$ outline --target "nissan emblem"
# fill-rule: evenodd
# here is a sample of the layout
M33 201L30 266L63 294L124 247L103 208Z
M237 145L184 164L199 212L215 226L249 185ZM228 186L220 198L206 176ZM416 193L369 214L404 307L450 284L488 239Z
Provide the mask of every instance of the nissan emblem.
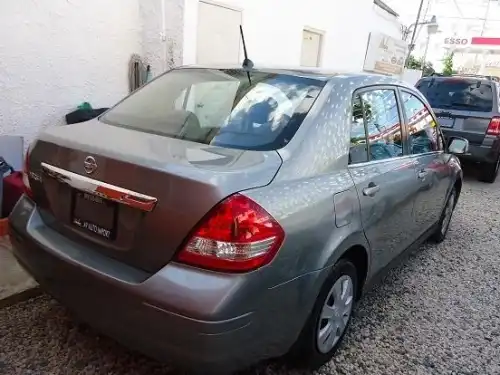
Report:
M84 169L87 174L91 174L98 168L95 158L91 156L87 156L84 161Z

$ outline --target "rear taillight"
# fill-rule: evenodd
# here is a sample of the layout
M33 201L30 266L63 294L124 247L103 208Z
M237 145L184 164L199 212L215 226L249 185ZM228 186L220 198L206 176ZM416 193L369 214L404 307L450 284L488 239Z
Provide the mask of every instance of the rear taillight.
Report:
M177 256L178 261L202 268L232 272L247 272L263 266L272 261L284 240L284 231L277 221L266 211L254 201L240 194L236 194L226 199L213 208L194 230Z
M29 180L29 159L30 149L29 147L27 151L26 151L23 169L22 178L23 176L24 190L25 194L29 196L29 197L33 197L33 196Z
M487 129L486 134L488 135L499 136L500 134L500 117L493 117L490 122Z

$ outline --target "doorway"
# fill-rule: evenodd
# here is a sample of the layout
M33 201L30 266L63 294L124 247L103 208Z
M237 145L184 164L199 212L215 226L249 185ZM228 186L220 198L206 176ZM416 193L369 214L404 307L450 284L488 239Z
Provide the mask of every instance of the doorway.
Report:
M197 56L196 60L198 64L233 64L240 63L240 32L239 28L242 23L242 11L209 1L200 1L198 11L197 48Z
M303 35L301 53L301 66L308 67L319 67L320 65L321 51L323 39L323 34L319 31L314 30L307 28L303 30Z

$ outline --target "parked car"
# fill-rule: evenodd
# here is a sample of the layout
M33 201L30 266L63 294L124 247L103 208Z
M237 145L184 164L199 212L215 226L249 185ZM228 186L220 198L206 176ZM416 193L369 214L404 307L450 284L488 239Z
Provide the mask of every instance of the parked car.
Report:
M458 159L448 151L434 115L423 95L414 88L390 77L362 74L333 74L312 70L258 69L187 67L170 71L141 88L96 119L69 127L49 127L30 147L25 161L26 192L10 217L10 232L15 256L45 290L99 330L144 353L205 374L237 370L267 359L289 354L298 365L316 368L331 359L349 326L354 304L384 270L406 251L428 239L443 241L462 188L462 171ZM468 140L454 138L449 147L456 155L467 152Z
M497 177L500 164L500 109L499 104L500 87L497 77L469 75L457 75L450 77L426 77L417 82L416 86L426 97L436 114L445 138L459 136L467 139L470 145L469 152L465 155L460 155L461 158L475 162L479 162L481 171L479 178L485 182L493 183Z

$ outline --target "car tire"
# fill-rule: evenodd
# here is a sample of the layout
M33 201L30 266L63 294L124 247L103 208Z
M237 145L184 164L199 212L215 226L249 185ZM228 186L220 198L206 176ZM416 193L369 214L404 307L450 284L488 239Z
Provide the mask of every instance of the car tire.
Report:
M457 191L455 187L453 187L448 197L439 220L438 225L435 232L430 236L430 240L435 243L440 243L444 241L448 232L451 220L456 203Z
M481 166L481 170L479 180L483 182L490 183L494 183L498 174L498 173L500 166L500 156L495 163L485 163Z
M358 289L357 272L355 266L348 260L342 259L333 267L332 271L323 285L312 311L298 339L290 351L289 356L294 365L300 368L306 368L310 370L316 370L331 359L341 343L350 323Z

